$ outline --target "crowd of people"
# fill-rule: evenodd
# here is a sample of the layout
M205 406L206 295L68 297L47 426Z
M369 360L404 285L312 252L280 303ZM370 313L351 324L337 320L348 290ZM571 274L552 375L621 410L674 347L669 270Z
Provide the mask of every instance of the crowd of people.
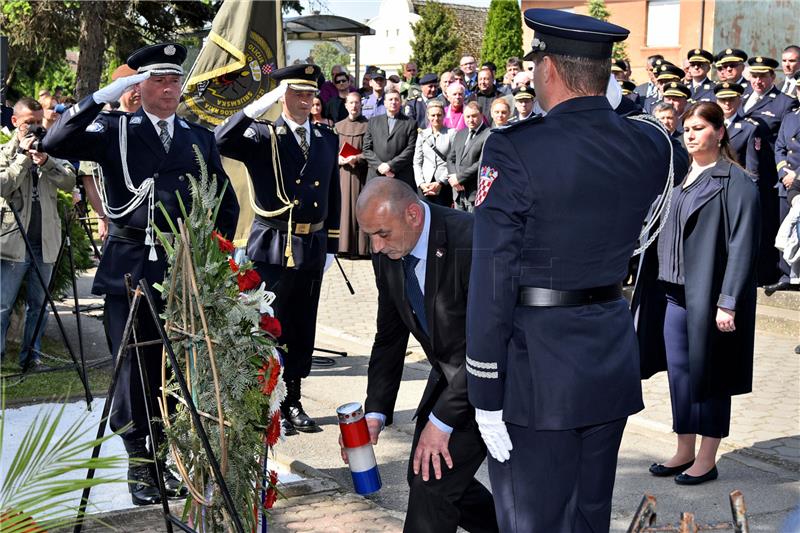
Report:
M55 205L56 189L73 190L78 180L97 215L105 244L92 291L106 296L106 320L112 353L117 354L128 312L124 275L161 283L166 270L165 250L153 239L154 228L167 226L155 203L175 218L191 199L185 175L201 173L191 145L198 148L221 187L228 180L220 156L242 161L250 175L255 215L245 252L275 298L287 393L281 408L285 436L322 430L302 406L302 381L310 372L322 278L333 257L373 259L379 296L376 336L369 368L365 411L373 444L392 419L409 334L418 338L433 367L420 403L409 471L408 531L563 531L608 529L618 452L627 417L643 408L640 380L667 370L677 444L674 456L650 466L651 474L694 486L717 478L716 453L730 426L731 396L751 391L757 284L769 293L799 288L800 140L800 47L787 46L780 60L728 48L716 53L691 49L682 68L657 55L647 59L648 83L634 85L627 61L611 60L612 46L629 35L625 28L566 12L532 9L524 17L537 36L525 58L509 57L499 79L496 65L465 55L451 71L424 74L410 61L395 76L370 66L358 86L342 66L333 66L328 82L315 64L296 64L270 73L277 86L210 131L177 116L186 50L177 43L156 44L136 51L112 76L112 82L73 106L55 93L17 100L8 122L16 130L0 151L2 191L2 345L20 284L28 276L28 320L37 315L44 297L30 280L34 261L48 279L61 237ZM122 370L111 421L133 460L153 454L136 366L129 357ZM160 502L153 469L134 460L129 471L132 500L141 505ZM216 222L221 235L232 236L243 199L227 187ZM637 242L643 248L631 310L621 295ZM21 365L37 366L39 350L26 325ZM143 314L136 327L139 341L157 341L157 330ZM162 466L166 490L173 497L187 494L179 479ZM493 495L473 477L488 453ZM151 364L145 376L158 391L161 369ZM160 362L161 346L155 342L144 350L147 359ZM274 122L262 118L277 103L282 113ZM776 86L779 64L785 78Z

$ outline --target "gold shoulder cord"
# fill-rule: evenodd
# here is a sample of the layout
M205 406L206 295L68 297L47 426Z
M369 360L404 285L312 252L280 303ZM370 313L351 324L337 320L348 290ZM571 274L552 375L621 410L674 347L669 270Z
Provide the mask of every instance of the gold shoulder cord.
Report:
M247 181L250 205L254 212L260 216L267 218L272 218L280 215L289 210L289 216L285 254L287 258L287 266L291 268L295 266L292 250L292 231L293 205L286 194L283 182L282 169L280 163L280 159L274 126L269 124L270 137L272 156L273 173L276 181L276 192L278 199L284 206L276 211L267 211L258 206L255 200L252 184L252 175Z

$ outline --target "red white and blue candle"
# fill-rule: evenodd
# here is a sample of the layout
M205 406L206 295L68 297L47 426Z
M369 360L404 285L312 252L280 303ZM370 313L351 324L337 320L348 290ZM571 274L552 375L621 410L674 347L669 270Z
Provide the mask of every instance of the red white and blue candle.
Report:
M340 430L354 485L355 491L362 496L378 491L381 487L381 481L363 409L360 403L354 402L340 406L337 410Z

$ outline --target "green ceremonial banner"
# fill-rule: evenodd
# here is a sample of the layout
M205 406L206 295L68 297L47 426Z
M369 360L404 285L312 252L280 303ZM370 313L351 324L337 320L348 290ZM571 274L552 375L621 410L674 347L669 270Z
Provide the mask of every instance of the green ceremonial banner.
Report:
M283 66L285 61L282 38L282 21L280 0L225 0L214 19L211 30L191 70L184 88L184 100L178 113L186 119L212 128L275 86L268 76L272 71Z

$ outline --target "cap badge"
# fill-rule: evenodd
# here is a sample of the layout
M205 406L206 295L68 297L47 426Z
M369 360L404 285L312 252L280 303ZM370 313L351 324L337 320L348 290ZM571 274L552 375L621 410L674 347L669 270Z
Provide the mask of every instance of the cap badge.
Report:
M305 69L305 74L309 75L313 73L314 71L313 66L307 66Z
M173 56L176 52L176 48L175 46L170 44L170 45L165 46L164 50L163 51L165 55L169 56Z
M729 48L730 49L726 49L725 53L728 54L732 54L733 52L733 50Z
M693 53L696 54L700 54L701 52L701 50L699 49L695 49Z
M544 51L546 48L546 43L535 36L532 41L531 46L533 50Z
M755 60L758 63L763 63L763 58L761 57L756 57Z

